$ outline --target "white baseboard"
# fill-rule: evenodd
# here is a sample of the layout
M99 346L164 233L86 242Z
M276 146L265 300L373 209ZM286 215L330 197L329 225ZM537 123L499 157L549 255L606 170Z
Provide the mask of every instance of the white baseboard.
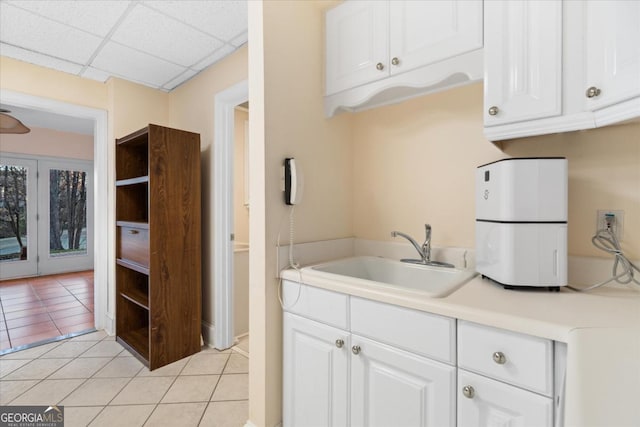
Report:
M104 325L104 329L107 334L111 336L116 334L115 325L115 318L113 317L108 313L106 315L105 313Z
M206 321L202 320L201 325L201 332L203 340L205 345L212 348L214 347L215 327L214 325Z

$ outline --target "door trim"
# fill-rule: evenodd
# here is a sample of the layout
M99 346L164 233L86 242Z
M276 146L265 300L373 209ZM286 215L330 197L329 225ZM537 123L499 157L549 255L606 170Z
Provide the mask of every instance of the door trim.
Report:
M0 88L0 97L3 103L31 109L89 119L94 121L94 216L94 320L96 329L104 329L110 334L114 334L114 307L107 302L115 299L115 289L109 282L109 266L115 263L114 254L115 230L113 226L113 213L114 199L113 192L109 185L110 179L109 171L114 163L108 149L108 118L106 110L82 106L56 100L21 93ZM114 298L108 298L112 294Z
M233 232L233 177L234 129L235 107L248 100L248 81L244 80L215 95L214 132L214 172L213 176L214 202L213 212L214 220L213 246L214 324L214 342L209 344L220 350L228 348L234 344L233 305L233 243L230 236Z

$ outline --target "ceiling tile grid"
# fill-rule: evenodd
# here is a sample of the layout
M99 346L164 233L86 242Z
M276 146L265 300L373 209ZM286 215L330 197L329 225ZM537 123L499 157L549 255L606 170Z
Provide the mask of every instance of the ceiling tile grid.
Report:
M63 24L68 25L101 37L107 36L113 27L118 22L129 6L131 2L127 0L110 1L98 0L60 0L52 1L32 0L28 1L22 0L11 0L5 2L7 3L38 15Z
M166 91L170 91L194 76L200 71L225 57L247 42L247 0L148 1L102 0L0 0L0 55L100 81L106 81L111 75Z

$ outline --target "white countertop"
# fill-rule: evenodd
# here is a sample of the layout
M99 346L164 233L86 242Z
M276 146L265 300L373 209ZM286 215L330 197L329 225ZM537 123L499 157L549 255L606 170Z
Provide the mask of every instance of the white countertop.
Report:
M445 298L422 297L413 293L406 293L401 290L393 291L388 288L381 288L349 284L302 272L302 283L325 289L469 321L568 343L571 330L583 328L637 328L640 335L640 286L637 290L630 286L605 286L587 293L574 291L564 288L559 292L550 292L546 290L507 290L487 279L483 279L477 276ZM301 279L299 273L293 270L284 270L281 275L284 279L296 282Z

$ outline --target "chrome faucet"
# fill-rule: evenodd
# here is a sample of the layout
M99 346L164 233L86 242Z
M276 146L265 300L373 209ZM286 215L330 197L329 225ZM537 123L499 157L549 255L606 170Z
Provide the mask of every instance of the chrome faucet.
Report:
M420 246L414 238L404 233L397 231L391 231L391 237L402 237L408 240L415 248L420 256L420 259L401 259L402 262L436 266L453 267L452 264L434 261L431 261L431 242L432 228L430 224L425 224L425 242Z

